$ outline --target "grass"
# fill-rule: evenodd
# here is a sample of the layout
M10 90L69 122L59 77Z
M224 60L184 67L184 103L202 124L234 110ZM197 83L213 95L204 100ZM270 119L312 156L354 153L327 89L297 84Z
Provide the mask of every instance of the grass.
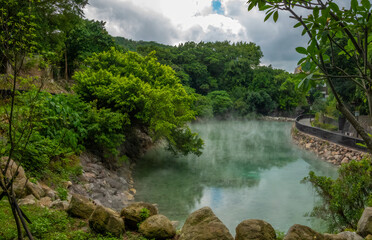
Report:
M67 239L80 240L86 240L90 239L95 240L118 240L119 238L98 235L89 231L87 222L79 219L69 217L65 211L56 211L36 206L21 206L22 209L32 222L29 226L32 234L35 239L63 240ZM17 231L13 216L7 200L2 200L0 203L0 240L12 240L17 238Z
M109 236L103 236L90 231L87 221L70 217L66 212L57 210L50 210L50 209L37 206L22 206L21 208L32 222L29 227L34 239L61 240L137 240L149 240L138 233L127 231L122 238L118 238ZM17 231L13 216L7 200L3 199L0 203L0 240L10 240L17 239Z

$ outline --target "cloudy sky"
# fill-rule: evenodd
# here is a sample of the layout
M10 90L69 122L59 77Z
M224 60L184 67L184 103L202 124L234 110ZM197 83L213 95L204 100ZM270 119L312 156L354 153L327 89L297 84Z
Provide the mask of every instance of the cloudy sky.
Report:
M292 73L301 56L295 52L295 47L305 45L307 41L306 37L301 37L299 30L292 28L294 21L282 14L276 24L271 20L264 22L265 14L254 9L251 13L247 11L246 0L91 0L85 10L85 14L88 19L102 20L106 22L106 27L109 33L114 36L120 36L130 39L137 40L154 41L165 44L174 45L188 41L221 41L228 40L234 42L240 41L253 42L259 45L264 55L262 64L284 69Z

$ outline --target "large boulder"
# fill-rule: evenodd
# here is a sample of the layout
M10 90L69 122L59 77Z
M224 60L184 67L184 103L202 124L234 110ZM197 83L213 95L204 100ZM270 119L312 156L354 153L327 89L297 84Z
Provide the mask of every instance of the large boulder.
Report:
M276 235L275 231L272 226L268 223L262 220L254 219L248 219L250 220L245 220L240 223L236 228L236 233L235 240L274 240L276 239Z
M337 234L324 234L325 240L363 240L363 238L356 233L354 232L345 231Z
M96 205L87 198L81 195L75 194L73 194L68 208L67 211L70 215L77 217L79 217L85 219L89 219L89 218L95 209L96 207Z
M190 214L187 219L183 227L182 228L179 240L217 240L215 239L222 240L233 240L233 238L226 226L222 223L209 207L204 207Z
M44 191L40 184L38 182L34 183L27 181L26 188L26 192L27 194L31 194L33 195L39 200L45 196L45 192Z
M114 236L119 237L123 234L125 230L124 226L124 222L123 220L118 213L108 208L106 208L102 206L97 206L93 213L92 214L89 219L89 225L91 229L98 233L105 234L110 234Z
M35 197L33 195L29 195L24 198L18 200L18 204L19 206L30 205L37 205L37 201Z
M308 227L303 225L295 224L290 228L284 238L284 240L325 240L325 237L321 234L315 231Z
M139 228L139 232L143 234L146 238L151 239L161 240L164 239L169 239L174 237L176 233L176 230L169 219L166 217L162 215L155 215L148 218L142 223L140 224Z
M120 215L122 217L124 217L125 225L128 228L134 230L138 229L138 224L144 221L146 218L147 212L148 214L147 218L148 217L158 214L158 209L153 205L149 203L142 202L138 202L132 204L127 207L123 208ZM144 209L146 209L149 211L144 211Z
M360 236L365 237L370 234L372 234L372 207L367 207L363 212L363 213L358 223L357 228L357 232Z
M25 189L27 181L27 176L26 178L25 172L22 166L18 167L18 165L12 160L10 160L8 170L7 168L6 176L10 179L16 174L17 170L18 170L18 174L13 183L13 189L17 197L20 198L27 196ZM1 169L4 169L6 165L7 159L6 157L2 157L1 159L0 157L0 165Z

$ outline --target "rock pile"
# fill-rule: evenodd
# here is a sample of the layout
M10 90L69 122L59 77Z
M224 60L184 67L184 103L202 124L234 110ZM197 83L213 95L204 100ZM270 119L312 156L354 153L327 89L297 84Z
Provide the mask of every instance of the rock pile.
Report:
M339 165L350 162L352 160L361 160L365 156L370 155L364 152L353 149L336 144L319 138L314 136L309 135L299 131L293 125L292 132L292 138L295 143L304 149L314 152L317 156L323 160L335 165Z
M106 206L116 210L120 211L122 207L132 203L134 199L135 189L133 189L133 181L131 174L130 167L127 166L114 171L106 168L98 157L90 153L83 153L80 157L80 162L83 168L83 174L77 178L79 184L74 184L70 187L69 192L83 195L88 198L94 199L97 204Z

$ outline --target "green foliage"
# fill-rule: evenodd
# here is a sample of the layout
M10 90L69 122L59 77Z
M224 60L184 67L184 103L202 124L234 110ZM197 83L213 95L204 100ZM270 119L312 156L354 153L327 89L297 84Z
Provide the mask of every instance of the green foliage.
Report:
M303 55L303 58L299 60L298 65L301 65L302 72L296 75L303 80L299 84L305 92L313 87L326 83L336 99L339 111L345 116L358 132L363 139L370 150L372 150L372 140L367 133L353 116L349 109L348 105L354 101L361 105L362 98L356 97L355 91L361 91L365 94L368 105L368 114L372 114L372 93L371 88L372 60L371 55L372 51L371 36L370 28L372 23L371 12L371 5L370 1L361 1L355 0L349 1L349 6L341 7L334 0L309 0L305 1L293 0L286 1L272 0L248 0L250 12L256 5L260 11L265 11L266 16L265 21L272 16L275 23L278 18L278 11L287 12L296 22L294 28L302 27L302 35L306 35L309 39L307 46L301 46L296 48L297 52Z
M87 102L95 102L98 109L107 108L122 115L128 127L140 127L146 129L150 135L154 140L165 139L176 150L187 154L189 150L197 152L202 146L200 145L189 148L186 152L182 149L178 149L184 145L176 141L183 139L178 137L180 133L186 132L187 128L186 123L194 119L194 112L189 108L194 100L193 96L188 94L180 83L173 70L169 67L158 63L151 53L148 57L143 57L136 53L132 52L122 53L112 48L110 51L96 54L92 57L87 59L85 69L76 73L74 77L76 81L75 91Z
M327 221L329 230L331 231L338 230L342 230L346 228L356 229L358 221L359 220L364 209L368 204L372 196L372 177L371 173L372 169L371 160L366 158L361 161L353 161L348 164L343 164L339 170L339 176L336 180L326 177L316 176L314 172L310 172L308 177L303 180L311 184L322 199L322 204L315 206L310 215Z
M44 178L56 183L67 180L71 177L81 174L81 168L78 163L79 161L76 155L86 148L91 148L106 154L116 155L118 146L124 142L124 116L119 113L113 112L107 109L97 109L93 103L89 104L82 101L76 96L72 95L53 95L46 93L39 93L36 91L29 91L17 96L16 103L17 108L16 115L17 122L15 122L15 135L20 139L19 146L13 153L14 159L20 161L25 169L33 176L37 178ZM9 105L0 106L0 112L3 117L9 111ZM7 121L0 121L0 129L6 133ZM20 130L30 127L26 132Z
M66 41L66 44L68 47L67 57L69 61L71 71L79 67L82 62L88 57L95 53L106 51L115 46L114 40L108 33L104 27L105 23L101 21L87 20L86 19L80 21L77 26L72 29Z
M142 220L146 220L150 215L150 211L146 208L142 208L140 212L140 215L139 215Z
M67 200L68 194L68 192L66 188L62 187L58 187L57 189L56 187L56 191L58 196L61 200Z
M275 230L276 235L276 239L279 240L283 240L285 236L285 232L277 230Z
M231 109L233 105L233 103L229 95L226 91L214 91L210 93L206 96L210 99L212 107L213 107L213 113L216 115L223 115L228 113Z

